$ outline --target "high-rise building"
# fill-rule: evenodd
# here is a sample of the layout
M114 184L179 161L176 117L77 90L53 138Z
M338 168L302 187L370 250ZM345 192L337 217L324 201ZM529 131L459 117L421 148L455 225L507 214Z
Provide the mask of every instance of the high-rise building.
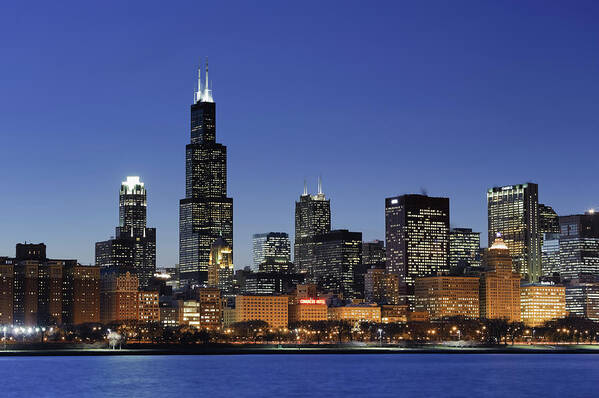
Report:
M541 274L541 232L539 223L538 185L533 183L522 184L490 188L487 192L488 216L488 242L490 246L499 232L508 246L513 259L514 270L519 273L530 282L537 282Z
M552 207L542 204L538 204L539 214L539 232L542 239L543 234L550 233L560 233L560 226L559 217Z
M351 232L347 230L336 230L330 232L314 236L313 241L314 242L313 253L314 262L312 268L314 282L318 284L322 289L328 292L344 294L342 295L347 298L355 298L356 294L354 290L354 267L361 264L362 242L362 232Z
M545 277L550 277L557 273L559 274L560 270L560 242L558 233L544 233L543 243L541 248L542 252L542 275Z
M487 271L482 273L480 280L479 294L480 312L480 317L490 319L506 319L512 322L519 322L521 318L520 305L520 284L521 278L519 274L513 271L513 264L512 253L499 234L485 254L483 261L483 265Z
M265 262L272 264L281 263L289 264L291 260L291 250L289 237L287 233L279 232L268 232L270 233L254 234L252 238L253 244L253 263L252 270L256 271L260 270L260 265Z
M147 192L144 183L136 176L128 176L126 180L122 182L119 195L119 224L116 228L116 238L96 243L95 257L97 266L113 269L119 272L128 272L135 273L139 279L140 286L145 287L156 271L156 228L147 228Z
M449 247L449 261L451 270L460 267L475 267L480 266L480 233L471 231L473 229L465 228L452 228L449 233L449 238L450 242Z
M547 321L566 317L566 308L565 287L563 286L548 284L539 284L525 284L520 287L521 295L521 317L524 324L529 327L535 327L543 325Z
M362 264L369 266L384 267L386 259L386 254L385 245L384 241L379 240L375 240L370 242L362 242Z
M181 285L199 286L207 284L211 245L221 237L233 250L233 199L227 196L227 147L216 142L216 106L212 96L208 76L208 65L206 64L206 79L203 85L200 70L198 80L198 88L191 106L191 141L186 147L186 197L180 201L179 266L179 276Z
M222 292L226 294L231 294L233 287L233 277L234 269L232 251L231 247L220 237L211 245L211 247L208 270L208 278L207 285L208 287L217 288Z
M449 199L445 198L411 194L385 199L386 255L386 267L388 272L395 273L399 276L400 286L405 294L409 297L413 296L415 279L421 277L435 276L449 271L449 227L450 223L449 208Z
M587 274L585 275L580 275L576 278L567 281L565 291L566 307L566 311L570 314L590 319L596 322L599 321L599 276Z
M560 226L559 249L559 273L563 278L570 279L576 278L581 274L599 274L599 214L592 212L588 212L584 214L565 216L559 218Z
M313 274L313 262L314 236L321 235L330 232L331 228L331 223L330 200L326 198L322 190L322 185L319 178L318 185L318 194L309 196L306 184L304 187L304 191L299 201L295 203L295 233L294 256L294 264L298 272L306 273L311 278Z
M415 307L416 311L424 311L428 312L430 319L440 319L446 317L461 316L474 319L479 318L480 309L479 306L479 277L447 276L435 276L437 277L417 278L415 286Z
M127 272L124 273L113 269L104 269L101 276L100 303L100 318L102 323L106 324L114 322L133 320L137 320L139 315L139 305L138 301L139 281L137 275Z

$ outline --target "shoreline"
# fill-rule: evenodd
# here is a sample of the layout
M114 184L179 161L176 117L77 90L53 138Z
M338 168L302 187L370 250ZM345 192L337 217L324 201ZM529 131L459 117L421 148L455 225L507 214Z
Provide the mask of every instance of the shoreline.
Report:
M43 347L17 348L9 347L5 350L0 349L0 357L31 356L126 356L169 355L316 355L331 354L336 355L359 354L371 355L382 354L447 354L451 355L458 354L599 354L599 345L556 345L552 346L538 345L488 346L480 347L439 346L441 345L404 347L392 346L359 346L341 345L324 346L308 345L303 346L289 345L243 345L239 346L229 345L174 345L170 346L160 345L151 348L145 345L132 345L114 350L102 347Z

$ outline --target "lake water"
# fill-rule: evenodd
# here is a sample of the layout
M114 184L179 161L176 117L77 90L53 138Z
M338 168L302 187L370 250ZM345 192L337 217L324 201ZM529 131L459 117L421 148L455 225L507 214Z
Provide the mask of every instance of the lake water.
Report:
M172 397L328 397L479 397L588 397L599 396L599 355L478 354L474 355L401 354L397 355L252 355L230 356L122 356L98 357L0 357L0 396L35 397Z

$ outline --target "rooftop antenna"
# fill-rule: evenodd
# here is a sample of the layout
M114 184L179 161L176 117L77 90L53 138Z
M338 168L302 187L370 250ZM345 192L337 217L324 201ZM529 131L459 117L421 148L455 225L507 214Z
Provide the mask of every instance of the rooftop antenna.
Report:
M318 194L321 195L322 193L322 180L320 175L318 178Z
M303 196L307 196L308 195L307 186L307 182L305 178L304 180L304 185Z

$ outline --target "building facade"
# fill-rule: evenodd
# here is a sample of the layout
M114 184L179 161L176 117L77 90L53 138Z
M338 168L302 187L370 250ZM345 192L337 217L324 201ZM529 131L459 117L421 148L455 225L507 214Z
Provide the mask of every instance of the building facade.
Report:
M210 253L208 271L208 277L207 286L218 289L225 294L231 294L233 290L233 279L234 269L232 248L221 238L219 238L212 244Z
M288 305L289 300L288 296L272 296L250 295L238 295L235 300L236 322L242 322L256 320L266 321L271 328L288 327Z
M381 304L400 304L399 282L398 274L388 273L384 268L369 268L364 277L364 298L366 302Z
M351 304L341 307L328 307L328 319L336 321L359 322L368 322L381 323L381 307L375 304Z
M256 271L260 270L260 265L266 262L270 264L275 264L279 263L288 264L291 262L291 250L289 237L287 233L281 232L268 232L270 233L258 234L254 234L252 239L253 243L253 263L252 270Z
M541 231L539 225L538 185L533 183L496 187L487 190L488 218L488 241L490 246L499 232L512 254L514 270L519 273L530 282L537 282L541 274Z
M583 274L599 274L599 214L592 212L588 212L583 214L564 216L559 218L560 227L559 246L559 252L560 262L558 272L564 279L574 279Z
M207 284L211 245L221 237L233 251L233 200L227 196L227 147L216 142L216 107L209 84L208 75L208 65L206 65L206 78L203 86L199 75L198 88L191 109L191 141L186 147L186 197L180 201L179 228L179 276L181 285L199 286Z

